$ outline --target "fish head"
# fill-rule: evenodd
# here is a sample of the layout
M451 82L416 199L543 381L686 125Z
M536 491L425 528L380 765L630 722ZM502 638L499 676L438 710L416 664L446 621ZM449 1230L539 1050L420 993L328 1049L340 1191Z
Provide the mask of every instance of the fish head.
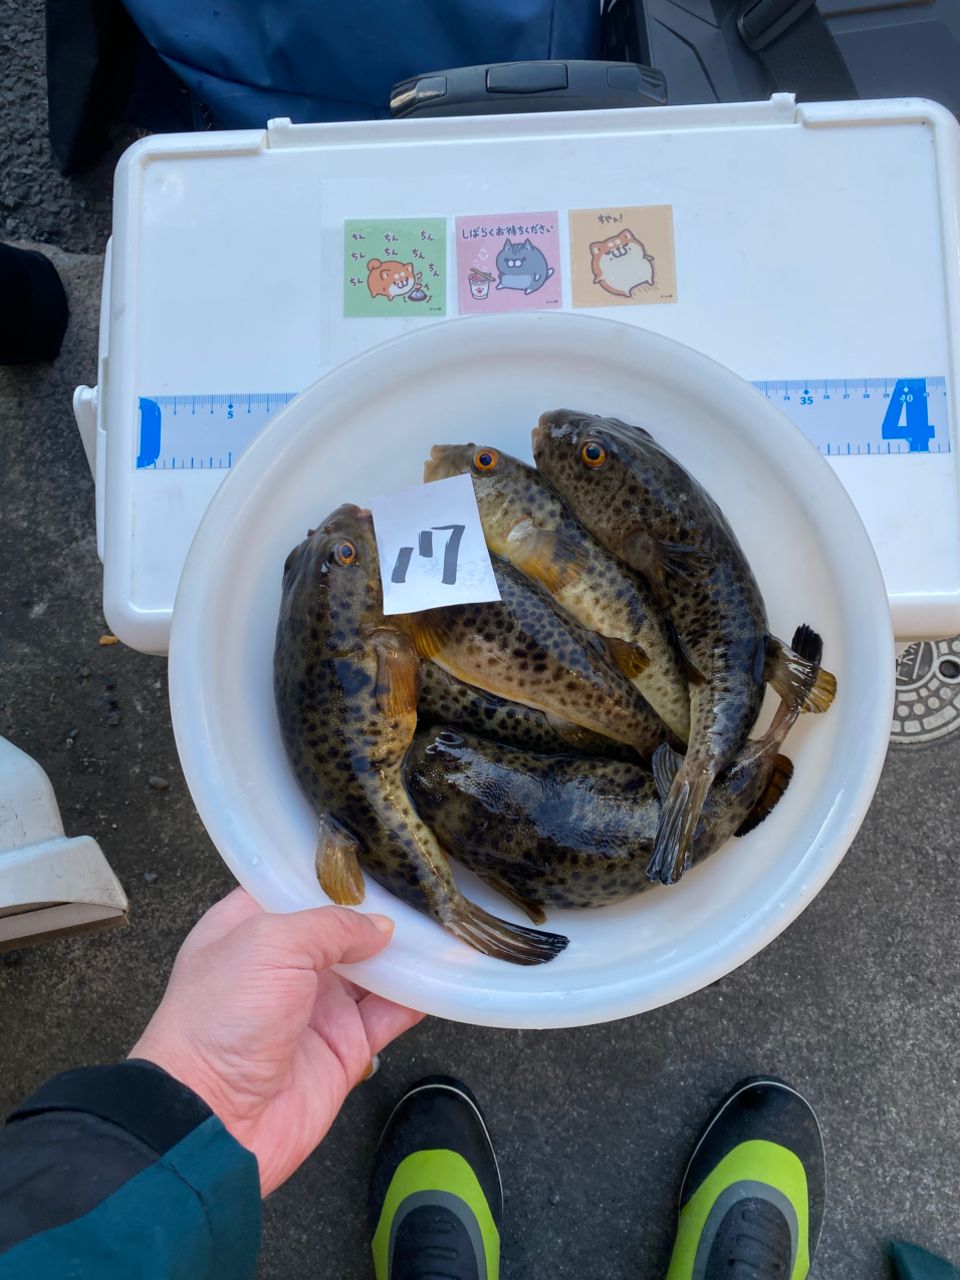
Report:
M546 508L555 506L559 509L559 502L534 468L517 458L491 446L469 443L461 445L434 445L424 468L424 482L465 474L471 477L487 544L496 554L507 555L507 540L515 526L546 515Z
M307 606L314 625L327 633L327 642L334 648L341 647L337 638L362 635L382 623L382 593L376 544L371 513L353 504L344 504L335 510L290 553L284 566L283 591L285 600L300 601Z
M547 481L580 512L587 508L612 514L617 510L619 497L638 472L648 467L654 456L661 452L650 434L642 428L627 424L618 419L569 410L555 410L542 415L532 434L534 458L538 469Z

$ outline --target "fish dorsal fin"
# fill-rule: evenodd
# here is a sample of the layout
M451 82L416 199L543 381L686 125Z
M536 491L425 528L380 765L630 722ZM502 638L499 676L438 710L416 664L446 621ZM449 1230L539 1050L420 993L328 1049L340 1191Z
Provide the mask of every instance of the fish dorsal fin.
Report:
M356 906L363 902L365 895L365 887L363 874L358 862L359 844L332 815L324 813L320 818L315 863L317 876L322 889L335 904L343 906Z
M671 789L674 779L682 764L684 757L664 742L656 750L653 755L651 764L653 777L661 803L665 800Z
M793 776L794 766L788 757L781 754L776 756L769 781L760 796L735 833L738 837L746 835L760 825L775 807L787 789Z
M525 519L514 526L507 539L507 556L522 573L542 583L551 594L555 594L578 581L586 571L588 558L582 545L555 530L539 528L532 519Z
M420 664L413 643L399 631L385 629L374 632L371 641L377 657L377 672L375 694L378 707L386 717L393 719L415 713L419 696L420 680Z
M616 637L606 637L608 648L615 664L622 673L632 680L647 669L650 663L649 655L638 645L628 642Z

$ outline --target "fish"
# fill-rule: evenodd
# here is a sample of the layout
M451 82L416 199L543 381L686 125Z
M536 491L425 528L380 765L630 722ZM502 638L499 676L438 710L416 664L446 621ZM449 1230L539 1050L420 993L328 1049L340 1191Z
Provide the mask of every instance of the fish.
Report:
M407 636L384 618L378 559L370 513L349 504L340 507L289 554L285 565L274 653L274 693L282 740L296 779L318 814L317 874L322 888L336 904L356 906L364 900L364 871L401 900L432 918L454 936L484 954L523 966L549 962L563 950L569 941L564 936L531 929L494 917L464 896L456 885L446 852L415 810L402 774L402 763L415 733L420 662Z
M535 468L489 445L435 445L424 468L424 482L465 474L471 476L487 547L543 586L561 607L588 629L604 636L615 662L634 683L675 736L686 743L689 732L690 700L686 676L671 630L648 584L587 532Z
M418 727L431 723L452 725L506 744L546 754L576 754L636 760L636 753L609 738L555 718L552 724L542 712L465 684L431 662L421 664L419 701L417 705Z
M562 409L543 414L532 434L536 467L568 503L578 519L605 547L646 578L674 630L686 670L690 692L690 731L686 753L662 810L648 873L666 884L677 882L689 864L699 815L713 781L746 738L759 714L766 681L784 698L808 682L803 710L823 713L830 706L836 691L836 678L822 668L810 684L808 663L769 632L765 605L751 568L725 515L700 483L644 429L615 419Z
M418 731L404 764L405 774L419 812L459 861L526 912L534 923L544 923L546 909L595 908L624 900L654 887L645 870L656 836L661 810L683 758L666 743L656 750L652 769L627 762L545 755L492 742L451 726ZM766 818L786 791L795 769L780 749L803 704L795 691L783 700L764 735L743 745L711 789L698 817L692 848L692 864L701 863L735 835L746 835ZM818 670L823 640L806 626L794 637L794 649L809 661L808 675Z
M391 618L394 624L410 637L417 655L438 665L454 677L484 691L544 712L549 719L572 723L620 742L647 758L670 733L640 693L613 662L603 641L560 610L547 592L500 557L490 557L501 601L443 607Z

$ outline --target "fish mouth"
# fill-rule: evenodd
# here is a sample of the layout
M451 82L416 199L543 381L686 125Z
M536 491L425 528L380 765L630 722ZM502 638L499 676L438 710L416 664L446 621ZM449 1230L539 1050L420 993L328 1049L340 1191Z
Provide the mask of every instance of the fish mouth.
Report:
M541 413L537 426L532 429L532 442L534 450L549 438L562 439L573 431L575 421L579 420L584 415L565 409L560 409Z
M460 474L461 468L457 465L456 456L462 446L436 444L431 447L430 458L424 463L423 474L423 483L428 483Z

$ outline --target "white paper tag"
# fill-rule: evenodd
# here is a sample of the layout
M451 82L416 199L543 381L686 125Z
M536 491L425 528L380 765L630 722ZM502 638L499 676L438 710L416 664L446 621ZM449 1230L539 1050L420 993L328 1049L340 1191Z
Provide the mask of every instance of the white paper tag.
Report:
M472 481L465 473L370 500L379 557L385 615L414 612L451 605L496 601L501 599L484 537Z

